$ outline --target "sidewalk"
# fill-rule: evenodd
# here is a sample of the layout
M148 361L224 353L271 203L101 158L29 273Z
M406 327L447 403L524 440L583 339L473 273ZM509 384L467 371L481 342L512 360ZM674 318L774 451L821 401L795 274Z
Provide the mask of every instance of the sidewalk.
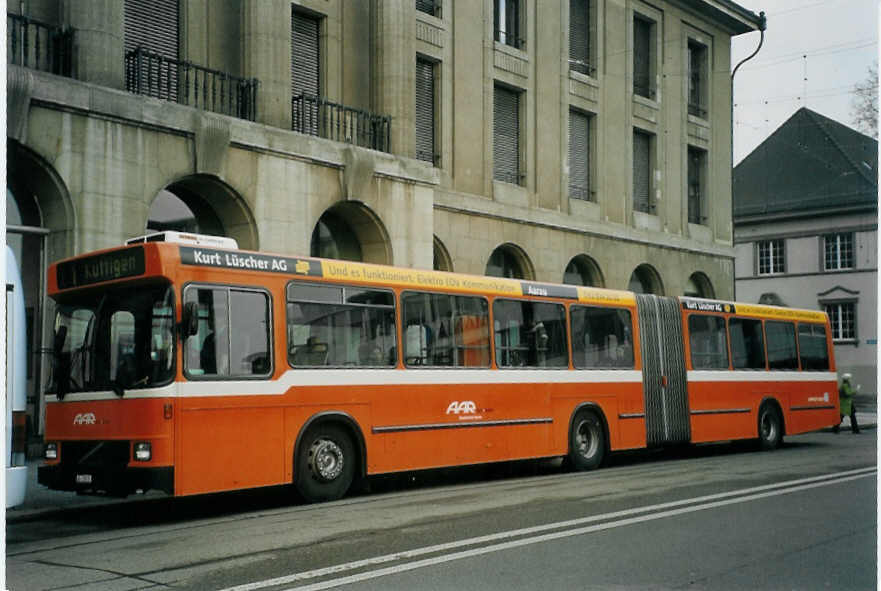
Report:
M27 463L28 469L28 479L24 504L7 510L6 515L7 522L17 522L33 520L51 513L60 512L81 508L112 505L150 498L163 498L165 494L158 491L151 491L145 494L130 496L126 498L81 495L71 492L52 491L37 483L37 467L41 464L41 460L32 460ZM864 404L862 408L872 412L857 412L857 420L861 428L875 429L877 425L877 412L874 405ZM851 430L849 417L845 417L841 425L841 432L846 433ZM860 408L859 399L856 408Z

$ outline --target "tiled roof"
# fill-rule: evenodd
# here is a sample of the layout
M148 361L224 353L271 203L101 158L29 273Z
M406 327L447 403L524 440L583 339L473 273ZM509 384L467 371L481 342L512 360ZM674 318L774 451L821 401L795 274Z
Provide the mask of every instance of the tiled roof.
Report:
M733 169L734 222L756 216L786 214L807 214L873 206L877 208L878 148L877 140L806 108L801 108Z

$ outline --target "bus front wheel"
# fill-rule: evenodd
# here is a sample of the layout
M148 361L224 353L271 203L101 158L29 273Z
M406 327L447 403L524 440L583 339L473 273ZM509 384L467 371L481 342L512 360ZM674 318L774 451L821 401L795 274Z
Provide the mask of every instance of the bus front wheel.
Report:
M576 470L590 470L599 467L602 462L605 452L605 433L602 422L594 412L582 410L577 413L572 423L569 441L569 464Z
M333 424L312 426L302 439L295 460L295 485L298 491L307 502L321 502L339 499L347 492L353 481L356 467L356 458L355 447L351 437L343 428Z

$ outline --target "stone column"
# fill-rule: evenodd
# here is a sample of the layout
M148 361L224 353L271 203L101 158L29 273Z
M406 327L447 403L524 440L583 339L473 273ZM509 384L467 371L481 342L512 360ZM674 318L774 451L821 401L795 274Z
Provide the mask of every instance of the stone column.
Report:
M407 157L415 157L415 33L415 4L410 0L377 0L375 28L376 90L375 113L392 116L391 141L391 150L394 154Z
M124 17L123 2L116 0L69 0L65 5L67 16L66 21L74 30L74 74L77 79L107 87L121 89L125 88L124 67Z
M257 120L262 123L284 129L291 129L291 3L287 0L242 0L243 77L259 79L257 110Z

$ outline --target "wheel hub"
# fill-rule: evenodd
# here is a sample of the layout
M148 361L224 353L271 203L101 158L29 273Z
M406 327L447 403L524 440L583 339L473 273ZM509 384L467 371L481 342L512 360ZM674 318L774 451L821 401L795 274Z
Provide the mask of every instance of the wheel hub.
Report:
M324 439L319 439L310 447L308 464L311 474L320 481L329 482L337 478L342 472L345 459L341 447L332 440Z
M575 439L576 445L579 455L586 458L592 457L596 450L598 443L598 439L594 433L595 425L589 421L584 420L579 423L576 433Z

